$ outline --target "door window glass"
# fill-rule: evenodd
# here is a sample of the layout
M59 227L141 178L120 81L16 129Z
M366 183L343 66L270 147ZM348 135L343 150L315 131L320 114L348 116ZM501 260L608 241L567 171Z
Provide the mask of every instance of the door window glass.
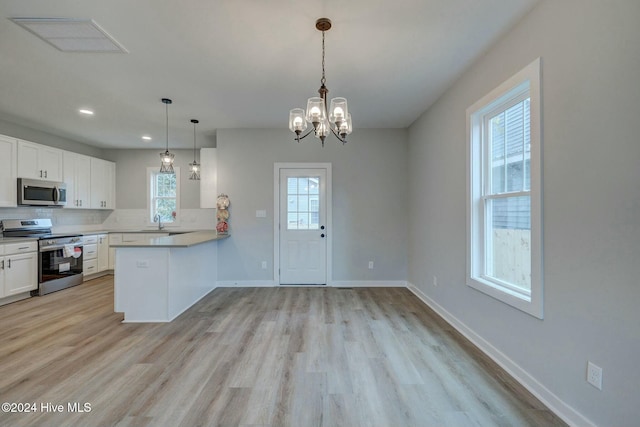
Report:
M287 230L315 230L319 229L319 209L319 196L320 176L312 176L308 177L287 177Z

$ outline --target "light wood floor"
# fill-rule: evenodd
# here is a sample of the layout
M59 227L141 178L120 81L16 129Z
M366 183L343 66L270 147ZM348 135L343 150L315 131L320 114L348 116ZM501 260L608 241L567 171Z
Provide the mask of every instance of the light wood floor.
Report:
M121 324L122 315L113 313L113 283L111 275L60 292L0 307L0 402L36 403L38 413L0 413L1 426L296 426L552 426L565 425L533 397L404 288L218 288L171 324ZM91 412L68 413L68 403L90 403ZM64 404L64 413L43 412L41 404Z

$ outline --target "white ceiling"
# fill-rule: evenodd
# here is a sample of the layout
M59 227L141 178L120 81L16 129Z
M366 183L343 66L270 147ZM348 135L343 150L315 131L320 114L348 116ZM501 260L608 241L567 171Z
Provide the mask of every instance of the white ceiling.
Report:
M316 96L321 76L321 33L314 28L317 17L329 17L334 27L326 33L326 74L330 97L347 97L355 131L359 128L404 128L411 124L483 52L530 9L537 0L306 0L55 0L1 0L0 11L0 119L103 148L157 148L165 145L165 107L160 98L168 97L174 101L169 108L170 147L189 148L193 146L192 118L198 119L198 145L210 145L218 128L286 128L290 108L305 107L307 97ZM62 53L8 19L17 17L92 18L130 53ZM76 112L81 107L95 110L94 117L83 117ZM153 142L141 141L142 134L152 135Z

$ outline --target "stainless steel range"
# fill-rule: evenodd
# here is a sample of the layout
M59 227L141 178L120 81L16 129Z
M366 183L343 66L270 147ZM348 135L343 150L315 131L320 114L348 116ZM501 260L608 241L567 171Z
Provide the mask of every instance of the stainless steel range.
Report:
M39 286L37 291L32 291L32 295L43 295L83 283L83 256L82 235L76 234L52 234L52 223L50 219L32 219L30 220L3 220L0 224L4 237L21 238L37 238L39 247L38 278Z

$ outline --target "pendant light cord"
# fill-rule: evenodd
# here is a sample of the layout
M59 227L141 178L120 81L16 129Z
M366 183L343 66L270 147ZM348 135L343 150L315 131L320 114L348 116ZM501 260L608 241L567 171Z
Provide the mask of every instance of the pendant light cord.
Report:
M194 147L193 151L194 155L194 163L196 163L196 123L194 120L193 124L194 130Z
M168 115L168 103L165 103L166 115L166 151L168 152Z

